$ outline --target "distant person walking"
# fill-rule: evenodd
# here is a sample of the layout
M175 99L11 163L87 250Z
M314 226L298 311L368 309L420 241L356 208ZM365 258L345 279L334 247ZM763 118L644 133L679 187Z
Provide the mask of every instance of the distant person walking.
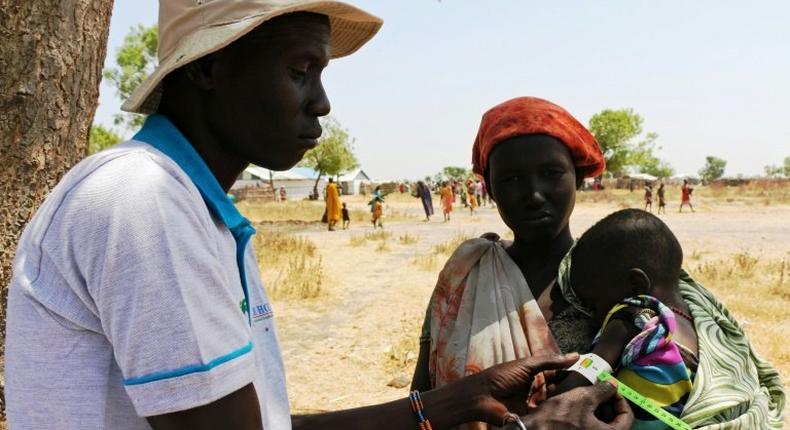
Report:
M647 182L645 185L644 190L645 190L644 197L645 205L644 210L647 211L652 212L653 189L653 187L651 183Z
M474 215L478 204L475 192L476 192L475 183L470 180L467 185L467 200L468 206L470 210L470 215Z
M661 182L657 191L658 200L658 202L659 200L657 214L661 214L663 208L663 213L666 214L666 209L665 190L665 186L663 182Z
M326 187L325 193L326 209L328 228L329 231L333 231L336 224L341 218L341 206L339 192L337 185L334 182L333 178L329 178L329 182Z
M682 212L683 205L688 205L692 212L695 212L690 200L693 189L689 183L688 179L684 179L683 184L681 189L682 193L682 199L680 207L678 212Z
M424 210L426 217L426 221L430 221L430 217L434 214L431 192L430 188L422 181L418 181L417 186L417 195L421 200Z
M371 220L375 231L377 226L383 229L383 224L382 220L383 214L383 201L380 197L375 197L372 201L372 216Z
M481 182L478 178L474 183L475 195L476 199L479 206L484 206L485 204L483 191L483 187Z
M444 221L450 221L450 214L453 209L453 198L454 194L449 184L446 182L444 182L441 191L441 204L443 212L444 217Z
M284 187L280 187L279 191L280 201L283 202L287 201L287 193L285 188Z
M346 205L346 203L342 203L342 220L343 222L342 227L344 230L349 228L350 224L350 218L348 209Z

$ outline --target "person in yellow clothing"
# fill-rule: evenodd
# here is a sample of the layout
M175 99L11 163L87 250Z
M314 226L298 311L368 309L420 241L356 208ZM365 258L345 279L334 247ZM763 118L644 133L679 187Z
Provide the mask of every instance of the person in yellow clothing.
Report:
M329 231L334 231L334 227L341 217L341 206L339 192L337 185L334 182L333 178L329 178L329 182L325 191L326 209L328 228Z
M452 211L453 196L453 192L448 183L445 182L441 190L441 203L443 211L445 221L450 221L450 214Z

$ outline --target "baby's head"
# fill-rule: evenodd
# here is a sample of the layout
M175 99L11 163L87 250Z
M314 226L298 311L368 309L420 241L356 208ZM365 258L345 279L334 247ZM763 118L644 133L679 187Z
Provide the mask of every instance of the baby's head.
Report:
M622 299L646 293L664 302L676 292L683 258L682 249L677 239L665 223L650 213L636 209L624 209L611 214L598 222L584 233L573 249L570 277L570 284L583 306L593 311L593 319L598 323L602 322L609 310Z

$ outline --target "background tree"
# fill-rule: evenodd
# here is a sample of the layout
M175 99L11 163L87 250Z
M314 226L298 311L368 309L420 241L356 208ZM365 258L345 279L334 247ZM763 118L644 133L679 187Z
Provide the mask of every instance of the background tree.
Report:
M0 356L5 342L6 289L10 281L11 265L21 231L51 189L68 169L85 156L90 126L97 106L102 66L104 61L113 0L42 0L34 1L0 0L0 120L0 205L0 333Z
M770 178L779 176L784 174L784 167L775 165L766 165L765 167L764 165L764 170L765 176Z
M106 69L103 73L104 78L116 88L116 93L121 100L126 100L131 94L135 88L139 86L157 66L158 62L157 56L158 30L156 25L149 26L139 25L132 27L130 31L125 37L123 45L119 48L115 55L116 67ZM128 130L133 131L139 128L143 123L145 116L140 114L126 113L119 113L114 116L114 122L116 126L123 126Z
M626 166L633 166L638 168L639 172L659 177L667 177L674 175L674 169L666 162L655 156L655 151L661 149L657 142L658 134L653 132L647 133L641 141L635 141L642 132L643 118L632 109L626 108L617 110L606 109L592 116L589 122L589 129L599 143L606 160L606 170L614 176L623 176Z
M783 169L784 176L790 178L790 156L784 158Z
M727 163L726 161L720 158L713 156L707 156L705 165L699 172L700 176L704 179L702 180L707 183L722 177Z
M471 170L463 167L453 166L447 166L442 169L441 174L443 177L454 180L463 180L471 175Z
M640 172L649 174L661 178L671 177L675 172L673 168L665 161L661 160L654 155L654 151L661 148L656 143L659 134L651 132L646 135L645 139L639 142L630 152L627 158L628 160L627 164L638 167Z
M607 170L615 176L623 175L624 167L629 164L633 149L632 140L642 133L642 117L629 108L616 110L606 109L592 116L589 121L589 129L598 142L605 157Z
M326 117L322 122L323 131L317 147L308 151L303 158L299 165L303 167L308 167L318 172L313 191L314 195L318 195L317 185L323 175L328 175L332 177L356 168L359 164L353 152L353 146L354 142L347 131L332 117Z
M100 124L94 124L90 130L88 149L88 154L93 154L123 141L123 137L118 134L113 130Z

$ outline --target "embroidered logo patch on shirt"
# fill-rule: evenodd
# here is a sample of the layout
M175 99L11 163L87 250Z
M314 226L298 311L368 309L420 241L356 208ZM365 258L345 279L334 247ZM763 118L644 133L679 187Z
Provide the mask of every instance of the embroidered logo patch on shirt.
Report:
M272 317L273 315L272 309L269 303L264 304L255 306L253 309L253 321L258 322Z

